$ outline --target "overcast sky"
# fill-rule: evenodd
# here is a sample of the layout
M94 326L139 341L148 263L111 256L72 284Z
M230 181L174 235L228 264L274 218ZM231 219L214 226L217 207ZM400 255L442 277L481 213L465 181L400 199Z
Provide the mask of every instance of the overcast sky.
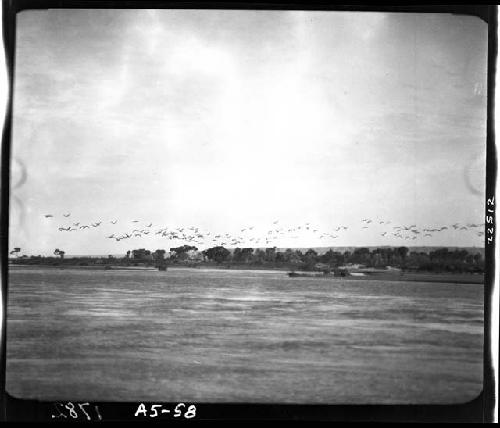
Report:
M482 246L485 239L474 230L447 230L406 242L390 234L394 225L416 225L421 229L454 224L483 223L485 178L487 25L477 18L444 14L407 14L281 11L110 10L23 11L18 17L15 76L10 247L21 247L26 254L51 254L57 246L70 254L118 254L134 248L167 248L181 243L152 235L118 241L105 236L127 232L139 225L178 227L193 226L214 233L232 233L253 225L253 235L265 235L270 226L286 229L310 223L312 230L288 232L273 246L425 245ZM73 223L87 224L102 220L100 227L68 232L57 230ZM320 240L317 233L333 232L340 224L350 228ZM370 227L362 230L366 218L374 219Z

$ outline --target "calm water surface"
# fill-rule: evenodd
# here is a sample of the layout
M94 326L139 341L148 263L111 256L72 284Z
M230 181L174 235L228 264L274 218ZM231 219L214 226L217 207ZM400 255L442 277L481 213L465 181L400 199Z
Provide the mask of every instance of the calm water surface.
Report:
M170 269L166 272L150 271L104 271L71 269L15 268L10 271L7 335L7 391L17 397L49 400L120 401L157 401L295 403L448 403L465 402L476 397L482 389L483 325L483 285L451 284L320 278L288 278L284 272L184 269Z

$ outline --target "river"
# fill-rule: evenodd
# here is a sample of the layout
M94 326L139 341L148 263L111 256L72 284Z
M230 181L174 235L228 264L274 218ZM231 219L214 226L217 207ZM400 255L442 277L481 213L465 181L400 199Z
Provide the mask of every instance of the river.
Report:
M161 401L279 403L365 404L374 403L401 404L459 403L474 399L482 390L483 326L483 285L341 279L337 278L290 278L283 272L171 268L167 271L118 271L36 268L15 268L10 271L7 331L7 391L15 397L49 400L98 401Z

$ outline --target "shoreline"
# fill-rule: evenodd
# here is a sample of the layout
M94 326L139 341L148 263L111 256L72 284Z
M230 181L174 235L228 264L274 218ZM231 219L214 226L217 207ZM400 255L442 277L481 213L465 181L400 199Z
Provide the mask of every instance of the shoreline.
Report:
M85 270L108 271L112 272L121 271L142 271L157 272L168 275L168 270L188 270L201 271L205 270L214 271L252 271L266 273L282 273L288 277L291 281L296 281L304 278L324 281L325 280L335 281L342 280L348 281L357 280L367 281L371 280L386 281L418 282L460 284L484 284L484 274L478 274L453 273L407 272L397 271L390 272L383 270L367 273L361 276L355 275L341 276L325 275L315 271L295 271L298 277L291 277L287 275L292 271L288 268L254 267L238 267L194 266L168 266L167 270L163 272L154 267L136 266L81 266L75 265L61 266L54 266L41 264L35 265L11 264L7 267L12 271L24 270L32 270L41 268L55 270Z

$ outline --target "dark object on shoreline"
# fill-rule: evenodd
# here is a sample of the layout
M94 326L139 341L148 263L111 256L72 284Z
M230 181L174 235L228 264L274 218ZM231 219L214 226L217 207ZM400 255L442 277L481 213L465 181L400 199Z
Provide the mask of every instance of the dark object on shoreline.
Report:
M107 264L104 268L104 270L112 270L112 267L108 265Z
M294 272L288 272L288 276L291 277L344 277L349 276L349 272L347 270L341 269L335 269L334 272L328 271L330 270L325 270L321 273L315 272L302 272L298 273L293 271Z
M334 276L339 277L344 277L349 276L349 271L346 269L340 269L336 268L338 269L334 269Z

